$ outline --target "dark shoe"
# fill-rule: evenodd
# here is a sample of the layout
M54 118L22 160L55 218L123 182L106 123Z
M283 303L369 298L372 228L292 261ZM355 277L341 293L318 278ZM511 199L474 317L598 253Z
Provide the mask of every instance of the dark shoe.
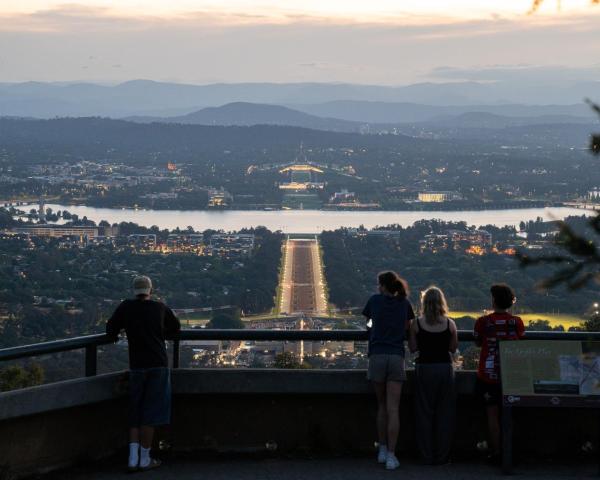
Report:
M143 467L141 466L139 467L139 471L143 472L157 468L161 466L162 462L158 459L150 458L150 462L147 466Z

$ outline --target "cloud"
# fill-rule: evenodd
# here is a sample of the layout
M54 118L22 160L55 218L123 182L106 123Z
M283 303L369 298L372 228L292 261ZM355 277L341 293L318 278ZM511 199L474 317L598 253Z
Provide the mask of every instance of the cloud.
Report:
M57 32L89 30L108 30L116 28L130 27L138 23L129 18L115 14L108 7L90 6L78 4L65 4L54 8L36 11L29 13L6 14L0 15L0 31L27 32Z
M331 15L311 13L281 8L250 11L227 9L218 6L186 11L174 11L170 13L132 13L122 9L78 3L65 3L46 9L42 9L26 13L0 13L0 31L67 32L98 30L107 31L137 30L147 28L194 27L201 28L234 28L242 26L268 26L296 24L317 26L346 25L369 27L398 27L430 29L439 27L442 34L452 34L459 35L461 30L475 34L476 30L481 34L493 33L504 26L526 25L530 27L535 25L546 26L551 23L572 23L578 19L584 19L595 14L588 12L584 15L567 14L560 16L543 16L503 15L492 12L489 16L476 19L461 18L449 13L430 14L410 12L398 12L381 15L373 14L366 16L350 15ZM438 38L436 33L430 32L428 38Z
M149 14L133 16L107 8L98 8L69 4L52 9L23 14L0 17L0 55L3 59L0 81L57 80L121 81L133 78L164 79L168 76L192 83L203 83L213 81L308 81L370 83L396 85L425 80L442 81L462 80L493 81L507 77L556 78L592 78L595 71L577 70L578 66L596 62L600 55L600 7L584 17L571 16L510 18L500 15L469 21L423 15L400 15L380 22L370 18L361 21L277 12L272 15L237 12L194 11L167 17ZM556 58L563 59L565 66L546 67L542 65L556 65Z

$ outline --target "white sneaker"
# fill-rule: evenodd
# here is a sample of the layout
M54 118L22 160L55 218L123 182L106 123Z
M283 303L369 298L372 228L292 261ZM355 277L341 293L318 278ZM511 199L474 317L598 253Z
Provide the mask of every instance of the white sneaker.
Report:
M384 447L380 446L378 451L377 462L381 464L385 464L387 460L387 458L388 452L386 447Z
M397 469L400 465L399 461L393 453L388 452L387 458L385 464L385 468L388 470L393 470Z

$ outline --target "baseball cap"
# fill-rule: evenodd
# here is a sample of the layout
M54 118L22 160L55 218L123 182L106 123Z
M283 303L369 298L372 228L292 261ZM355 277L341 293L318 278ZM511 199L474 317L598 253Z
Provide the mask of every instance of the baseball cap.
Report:
M146 276L137 276L133 281L133 289L135 295L149 295L152 290L152 282L150 278Z

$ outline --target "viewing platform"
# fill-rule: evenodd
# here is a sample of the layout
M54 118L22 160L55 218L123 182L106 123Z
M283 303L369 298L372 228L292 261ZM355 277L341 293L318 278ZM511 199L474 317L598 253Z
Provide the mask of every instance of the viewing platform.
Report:
M159 471L142 474L149 478L256 478L382 478L392 475L374 462L375 418L376 402L363 370L212 369L179 368L179 342L203 339L362 341L367 337L364 331L306 331L184 330L173 343L173 418L171 427L158 431L157 440L165 448L156 450L165 463ZM0 350L1 361L85 348L86 377L0 393L0 478L17 478L48 473L49 478L99 479L126 477L123 468L127 443L127 373L122 371L95 376L97 347L111 343L104 334ZM514 453L516 474L536 478L556 478L596 474L597 450L585 454L586 445L598 445L598 413L591 409L545 409L521 408L514 411ZM485 415L474 395L475 372L457 371L457 427L452 466L425 467L418 465L415 444L413 405L413 372L409 371L401 407L401 432L398 449L402 466L399 473L406 478L484 478L501 473L499 468L485 465L475 445L485 437ZM529 339L562 340L598 340L599 334L588 333L528 332ZM473 340L469 332L460 332L461 341Z
M171 462L165 462L160 469L142 474L144 479L153 480L182 480L202 478L216 479L257 480L274 479L301 480L322 478L329 480L380 480L393 478L412 479L444 480L504 478L497 467L489 466L476 461L456 463L444 466L422 466L412 459L401 459L401 467L395 472L386 471L381 465L376 464L373 457L353 458L319 458L285 459L278 458L252 459L236 457L232 461L231 457L218 459L201 457L195 461L188 459L178 459ZM588 465L544 463L536 465L530 464L522 465L518 474L512 478L526 478L537 479L587 477L593 475L594 469ZM131 475L124 472L122 465L106 462L96 464L94 471L83 467L70 469L66 473L69 479L78 480L96 480L131 479Z

